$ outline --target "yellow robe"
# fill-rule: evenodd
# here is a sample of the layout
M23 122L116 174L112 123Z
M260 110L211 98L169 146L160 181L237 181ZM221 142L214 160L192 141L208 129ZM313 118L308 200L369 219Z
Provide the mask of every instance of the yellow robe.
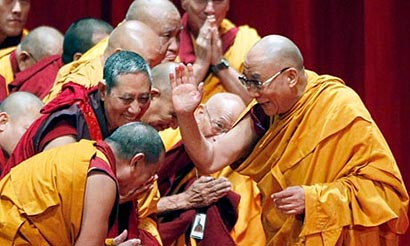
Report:
M312 72L307 72L309 81L305 93L288 114L276 118L274 123L256 146L248 159L235 170L253 178L262 192L262 220L269 245L397 245L397 234L404 234L408 225L407 211L408 207L408 195L395 160L384 138L357 94L339 79L331 76L319 76ZM291 186L302 186L305 192L305 216L290 216L282 214L274 208L270 195Z
M236 36L233 44L224 54L224 58L229 62L230 66L239 72L242 72L243 70L242 64L249 50L260 38L256 30L246 25L240 26ZM217 93L226 91L218 77L210 73L204 81L204 93L203 97L202 102L206 102L211 96ZM179 141L180 137L179 129L170 129L172 128L159 132L164 142L166 149L169 149L173 146ZM227 31L234 27L234 24L225 18L220 27L222 33Z
M0 245L50 245L69 246L73 245L80 232L87 175L89 171L89 162L96 154L107 159L102 153L95 148L94 141L83 140L78 143L68 145L43 152L23 162L11 170L0 182L1 199L0 204Z
M43 100L46 104L47 103L56 97L61 90L62 86L67 82L71 81L88 86L95 85L102 79L103 75L103 65L101 61L101 58L104 52L108 42L108 37L102 40L95 45L82 55L79 60L71 62L67 64L60 68L57 74L56 79L53 86L48 94ZM100 60L98 63L98 59Z
M14 74L10 60L10 53L14 51L17 48L15 47L10 47L8 48L7 48L0 50L0 75L4 77L6 84L7 85L13 81L14 79ZM6 91L8 95L8 86L6 86Z

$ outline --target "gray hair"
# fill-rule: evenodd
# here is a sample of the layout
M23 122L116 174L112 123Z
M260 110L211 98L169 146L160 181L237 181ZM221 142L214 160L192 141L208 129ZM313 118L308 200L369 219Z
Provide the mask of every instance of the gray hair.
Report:
M132 73L136 74L141 73L145 74L148 78L151 86L152 86L152 77L150 68L147 62L138 54L134 52L130 51L118 51L109 56L105 63L104 67L103 76L107 86L107 92L110 93L112 88L116 86L118 81L117 80L119 75L123 75Z
M114 131L109 137L105 139L106 142L111 144L114 148L114 151L118 157L125 160L129 160L137 154L142 152L145 156L146 163L149 164L157 163L159 161L161 154L165 152L165 148L163 143L158 133L154 128L147 124L140 122L132 122L121 126Z

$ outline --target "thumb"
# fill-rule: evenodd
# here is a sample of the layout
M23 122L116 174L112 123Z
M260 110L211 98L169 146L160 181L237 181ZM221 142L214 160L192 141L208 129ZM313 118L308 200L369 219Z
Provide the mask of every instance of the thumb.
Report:
M128 233L127 230L124 230L121 234L114 238L114 242L116 245L120 243L125 241L127 237Z

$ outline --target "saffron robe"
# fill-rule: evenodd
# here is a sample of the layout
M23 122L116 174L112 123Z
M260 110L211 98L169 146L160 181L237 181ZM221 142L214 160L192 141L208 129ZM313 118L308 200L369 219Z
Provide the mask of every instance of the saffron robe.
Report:
M260 40L260 37L255 29L245 25L237 27L227 19L224 19L219 27L219 31L221 34L223 53L224 58L229 62L230 66L239 72L243 71L242 64L249 50L256 42ZM180 48L178 56L178 59L185 64L194 62L196 58L194 45L195 41L190 33L190 29L187 23L187 15L185 14L182 19L183 25L183 29L180 35ZM216 76L210 71L204 80L204 92L202 102L206 102L211 96L217 93L226 91L222 84L217 76ZM172 128L159 132L167 149L169 149L177 143L180 138L179 133L179 129L170 129Z
M16 72L14 80L9 83L9 92L22 91L29 92L37 96L42 99L47 95L53 84L59 69L63 64L61 57L61 55L52 55L54 56L49 56L42 59L32 66L25 70L17 73Z
M0 203L0 245L57 245L66 246L73 245L78 236L81 229L81 225L86 183L89 171L97 169L108 175L117 183L115 175L115 159L109 147L103 142L96 143L88 140L83 141L43 152L25 161L15 168L0 181L1 198ZM117 184L117 200L112 210L112 216L116 215L119 197ZM109 226L107 223L107 231Z
M103 66L102 62L98 63L96 59L101 57L104 52L108 42L108 37L103 39L91 48L81 56L79 60L71 62L67 64L60 68L58 72L55 80L48 94L44 98L43 102L47 103L56 97L61 90L63 85L71 80L73 82L79 83L87 86L88 81L86 84L81 83L85 80L78 74L79 78L74 74L78 73L82 74L77 68L85 65L81 65L90 60L95 68L96 77L101 71L101 80L103 75ZM98 79L97 84L100 79L100 77L97 77ZM76 81L79 80L79 82Z
M16 57L15 49L11 49L9 53L4 53L3 56L0 56L0 75L2 78L0 79L1 85L3 85L6 87L1 88L2 92L0 92L0 94L5 95L5 97L1 98L0 99L1 100L3 100L9 93L8 88L8 84L13 80L16 73L20 71L18 67L18 65Z
M259 141L246 161L235 167L237 171L254 179L262 193L262 220L269 245L397 245L397 234L404 234L408 226L407 212L408 208L408 196L398 167L386 142L377 126L357 94L338 78L326 75L320 76L315 73L306 71L308 78L308 83L304 94L288 113L277 117L268 131ZM305 212L302 216L285 215L276 210L270 198L271 194L282 190L290 186L302 186L305 193Z

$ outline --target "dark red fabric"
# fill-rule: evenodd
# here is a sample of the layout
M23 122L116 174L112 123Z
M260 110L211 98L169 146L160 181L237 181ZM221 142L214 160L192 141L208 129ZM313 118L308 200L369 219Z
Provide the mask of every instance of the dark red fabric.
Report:
M10 58L10 62L12 69L14 75L19 72L20 72L20 70L18 66L17 58L16 57L16 50L14 50L10 53L9 60Z
M63 63L60 55L54 55L45 58L39 61L35 64L29 68L23 71L19 72L15 74L15 78L9 85L9 92L21 91L25 91L33 93L41 99L45 97L53 85L57 74L58 70L62 67Z
M0 102L6 98L8 94L6 88L6 83L5 79L1 74L0 76Z
M216 202L205 208L201 208L206 212L207 217L207 221L205 225L205 229L204 238L200 241L199 245L212 245L212 243L218 242L218 245L235 245L230 233L237 219L237 207L241 196L231 191L227 195ZM158 185L161 196L166 196L181 192L187 189L195 180L195 178L188 181L177 190L176 188L180 183L186 174L190 172L195 167L186 152L183 144L179 141L171 150L167 151L165 161L158 174ZM162 221L159 225L159 229L164 246L170 245L182 235L188 235L197 210L195 209L190 209L168 212L161 217Z
M3 169L6 164L8 157L4 150L1 147L0 149L0 176L1 174Z
M194 47L190 33L190 28L187 23L188 17L186 14L184 14L182 20L183 25L183 29L180 34L180 46L179 55L181 62L186 63L193 63L196 59ZM238 27L234 27L221 36L221 40L222 38L222 48L224 54L234 42L238 31Z

